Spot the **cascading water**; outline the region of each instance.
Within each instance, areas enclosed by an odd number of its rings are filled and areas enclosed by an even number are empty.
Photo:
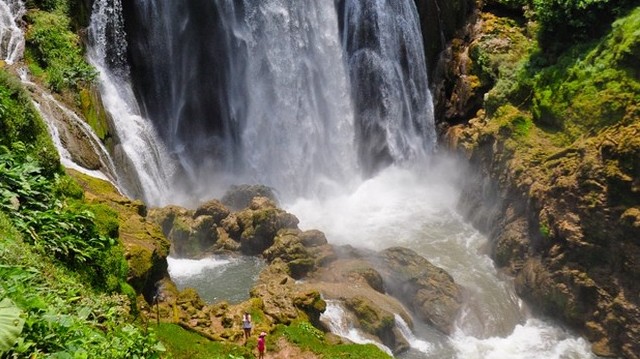
[[[120,9],[118,0],[96,0],[92,25],[95,39],[92,43],[92,60],[100,70],[105,101],[124,140],[126,136],[168,151],[172,155],[129,157],[136,172],[150,165],[156,172],[137,173],[150,204],[164,204],[176,200],[156,192],[160,188],[170,188],[170,194],[193,194],[197,200],[209,199],[217,186],[248,181],[271,185],[283,196],[286,209],[300,218],[302,228],[320,228],[333,244],[348,244],[382,249],[391,246],[409,247],[452,274],[469,294],[452,336],[447,336],[416,320],[412,329],[398,324],[413,348],[400,358],[534,358],[541,353],[548,358],[591,358],[587,343],[547,321],[533,319],[516,295],[508,278],[502,278],[482,250],[487,239],[461,221],[454,211],[458,193],[448,167],[425,167],[425,160],[435,145],[432,110],[416,10],[412,1],[354,0],[304,2],[293,0],[194,0],[190,1],[148,0],[122,3],[131,61],[131,81],[118,58],[124,52],[108,50],[125,42],[108,38],[122,21],[108,22],[103,9]],[[341,324],[333,330],[350,337],[352,328]],[[359,183],[360,173],[378,175]],[[327,315],[344,324],[330,306]],[[162,171],[173,172],[178,165],[177,176],[166,176]],[[114,110],[120,100],[127,111]],[[140,129],[126,130],[134,122]],[[169,171],[160,158],[168,159]],[[333,188],[347,189],[336,193]]]
[[[24,4],[21,0],[0,0],[0,58],[10,65],[22,57],[24,49],[24,35],[22,29],[17,25],[26,12]]]
[[[259,183],[277,188],[282,196],[308,195],[326,191],[334,184],[344,185],[358,174],[354,148],[353,113],[338,34],[338,26],[334,5],[327,1],[301,3],[295,0],[243,1],[224,0],[179,2],[168,0],[148,0],[128,3],[128,32],[136,91],[146,115],[152,120],[166,146],[178,157],[190,192],[199,191],[209,196],[212,186],[226,187],[232,181]]]
[[[29,80],[26,68],[16,65],[11,68],[17,72],[24,86],[28,88],[31,94],[32,102],[44,120],[64,166],[109,181],[117,186],[118,181],[115,171],[115,166],[108,151],[87,123],[62,103],[57,100],[47,91],[35,83]],[[18,25],[26,11],[24,4],[21,0],[8,1],[0,0],[0,56],[8,66],[22,59],[25,45],[25,38],[22,30]],[[75,148],[86,148],[71,153],[67,148],[70,142],[76,140]]]
[[[372,173],[391,164],[424,159],[432,150],[435,144],[435,133],[431,93],[428,87],[427,70],[418,16],[414,1],[410,0],[343,0],[342,42],[346,54],[356,112],[356,127],[359,157],[366,173]]]
[[[157,140],[157,135],[153,126],[142,116],[130,84],[128,64],[126,58],[127,45],[122,20],[122,7],[119,0],[95,0],[93,7],[89,32],[89,47],[88,56],[90,63],[99,71],[99,85],[103,103],[111,118],[116,132],[116,143],[114,155],[122,185],[130,196],[144,199],[150,206],[171,202],[171,189],[169,184],[172,179],[175,166],[173,160],[161,142]]]

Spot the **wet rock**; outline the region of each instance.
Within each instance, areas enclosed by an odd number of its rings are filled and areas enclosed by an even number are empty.
[[[443,332],[448,334],[452,332],[454,322],[462,304],[462,288],[456,284],[451,276],[442,269],[435,266],[408,248],[394,247],[381,252],[379,256],[382,265],[377,267],[384,279],[385,287],[389,293],[398,298],[411,308],[419,317]]]
[[[198,207],[193,215],[195,219],[196,218],[204,215],[212,217],[212,218],[215,223],[219,223],[225,219],[229,215],[231,211],[223,204],[217,200],[211,200],[206,202]]]
[[[274,243],[274,239],[279,230],[292,228],[297,230],[298,219],[294,216],[276,207],[274,202],[264,197],[255,197],[251,202],[248,208],[236,213],[238,232],[240,232],[238,240],[241,252],[248,255],[253,255],[261,253],[268,248]]]
[[[262,185],[233,185],[221,199],[221,203],[228,207],[234,211],[238,211],[250,206],[251,202],[254,197],[265,197],[269,199],[274,203],[278,203],[277,198],[272,188]]]

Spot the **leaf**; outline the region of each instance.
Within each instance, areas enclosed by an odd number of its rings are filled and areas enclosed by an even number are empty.
[[[21,317],[22,311],[8,298],[4,298],[0,303],[0,354],[10,349],[17,341],[23,329],[24,321]]]

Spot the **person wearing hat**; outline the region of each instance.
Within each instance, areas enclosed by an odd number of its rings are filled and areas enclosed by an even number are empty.
[[[266,333],[265,332],[261,332],[258,339],[257,346],[259,354],[259,359],[263,359],[264,357],[264,353],[266,349],[265,340]]]

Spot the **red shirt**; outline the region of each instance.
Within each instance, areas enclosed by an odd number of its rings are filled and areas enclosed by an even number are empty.
[[[259,351],[259,352],[263,352],[265,349],[265,338],[263,337],[259,337],[257,346]]]

